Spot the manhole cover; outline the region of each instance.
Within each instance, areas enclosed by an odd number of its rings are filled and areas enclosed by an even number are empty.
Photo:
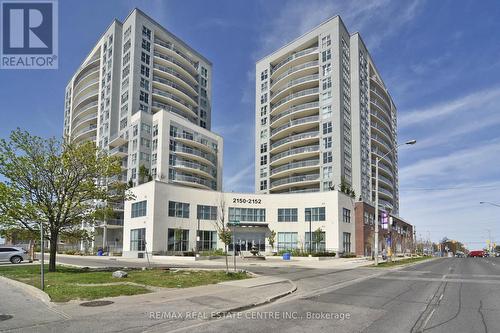
[[[81,306],[90,307],[106,306],[107,305],[113,304],[115,302],[109,301],[91,301],[83,303],[80,304]]]
[[[0,314],[0,321],[3,321],[8,320],[13,318],[13,316],[11,315],[4,314]]]

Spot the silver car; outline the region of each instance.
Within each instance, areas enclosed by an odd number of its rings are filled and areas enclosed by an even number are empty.
[[[29,261],[29,257],[27,251],[20,247],[6,247],[2,246],[1,248],[0,246],[0,262],[9,262],[9,261],[14,264],[17,264],[22,262],[23,261]]]

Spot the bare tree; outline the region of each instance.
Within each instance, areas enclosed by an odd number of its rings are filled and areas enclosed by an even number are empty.
[[[218,210],[219,210],[217,218],[214,223],[216,229],[218,234],[219,239],[223,242],[224,246],[225,259],[226,267],[226,273],[229,273],[228,258],[228,247],[231,242],[232,237],[232,233],[230,229],[225,220],[226,206],[224,197],[221,193],[218,204]]]

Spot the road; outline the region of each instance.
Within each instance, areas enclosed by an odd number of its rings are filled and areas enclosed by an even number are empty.
[[[298,286],[297,292],[272,303],[219,319],[211,320],[200,319],[170,323],[159,321],[139,323],[119,313],[110,314],[102,331],[123,331],[124,326],[131,332],[272,332],[457,332],[500,332],[500,281],[500,258],[446,258],[434,260],[398,270],[377,269],[368,267],[345,269],[321,269],[292,265],[288,267],[278,266],[243,265],[243,267],[264,275],[277,275],[293,280]],[[56,320],[55,327],[65,327],[67,332],[83,332],[82,322]],[[94,266],[102,265],[103,261],[90,258],[60,258],[67,263]],[[0,298],[4,300],[4,292],[0,287]],[[134,266],[131,261],[127,266]],[[210,267],[205,262],[204,267]]]
[[[496,258],[445,258],[363,279],[366,270],[381,271],[380,269],[367,268],[355,269],[358,274],[358,281],[354,280],[338,284],[335,275],[326,275],[331,282],[331,286],[312,292],[301,293],[248,312],[239,318],[229,318],[196,325],[177,330],[179,332],[272,332],[435,332],[500,332],[500,260]],[[273,316],[279,319],[261,319],[266,313]],[[312,282],[319,278],[313,277]]]

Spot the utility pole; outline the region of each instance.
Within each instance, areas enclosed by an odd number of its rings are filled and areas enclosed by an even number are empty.
[[[44,237],[43,222],[40,222],[40,230],[41,248],[41,256],[40,260],[41,264],[41,290],[44,290]]]
[[[313,254],[312,253],[312,224],[311,211],[309,211],[305,213],[308,218],[309,226],[309,255]]]

